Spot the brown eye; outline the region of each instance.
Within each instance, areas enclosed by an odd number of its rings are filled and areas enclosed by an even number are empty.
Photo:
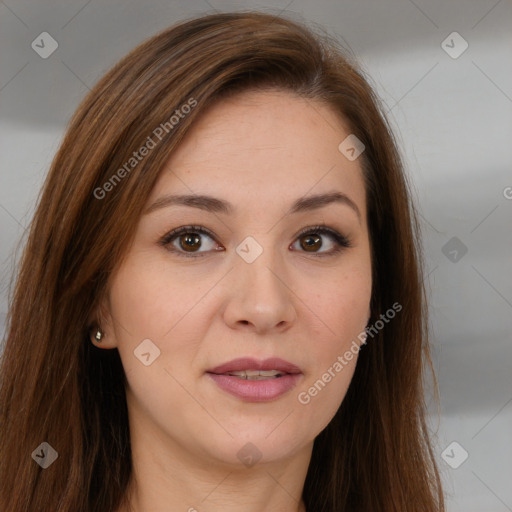
[[[313,234],[309,234],[302,236],[300,240],[301,240],[300,244],[303,249],[308,252],[314,252],[318,250],[322,247],[322,241],[321,237],[314,233]]]
[[[194,252],[201,247],[201,240],[200,236],[196,233],[187,233],[180,236],[179,241],[180,247],[184,250],[188,252]]]
[[[225,250],[215,242],[214,236],[211,232],[200,226],[194,226],[190,225],[181,227],[173,230],[165,235],[158,243],[170,251],[182,256],[203,256],[214,251]]]
[[[337,231],[324,225],[319,226],[314,226],[307,228],[297,235],[296,241],[290,247],[300,252],[307,252],[317,257],[334,256],[343,250],[352,246],[351,242],[348,238]]]

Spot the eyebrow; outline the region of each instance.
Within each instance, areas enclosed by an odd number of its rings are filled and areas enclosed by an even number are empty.
[[[235,209],[232,204],[224,200],[205,195],[167,195],[158,199],[147,208],[144,212],[145,215],[153,212],[159,209],[175,205],[193,207],[215,213],[219,213],[227,215],[233,214]],[[357,214],[359,221],[361,221],[361,213],[355,202],[346,195],[336,191],[327,193],[314,195],[300,198],[293,203],[287,214],[291,214],[315,210],[326,206],[335,203],[347,205]]]

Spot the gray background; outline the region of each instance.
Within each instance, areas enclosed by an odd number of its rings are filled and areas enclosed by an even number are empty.
[[[109,67],[145,38],[187,16],[224,10],[259,9],[320,24],[355,51],[389,113],[412,180],[421,214],[430,301],[434,362],[439,378],[441,401],[440,416],[430,398],[432,428],[437,431],[436,448],[451,512],[512,512],[512,320],[511,224],[512,208],[512,3],[508,0],[459,0],[309,1],[301,0],[268,2],[129,0],[108,1],[9,0],[0,4],[0,333],[4,331],[9,281],[43,180],[70,116],[86,92]],[[30,46],[46,31],[59,43],[56,51],[44,60]],[[467,50],[455,59],[464,41],[448,35],[455,31],[469,44]],[[456,468],[465,453],[470,456]]]

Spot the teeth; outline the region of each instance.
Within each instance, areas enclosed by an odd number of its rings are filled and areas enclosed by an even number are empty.
[[[243,371],[237,371],[229,372],[226,374],[249,380],[263,380],[269,378],[276,378],[283,373],[276,370],[262,371],[264,370],[245,370]]]

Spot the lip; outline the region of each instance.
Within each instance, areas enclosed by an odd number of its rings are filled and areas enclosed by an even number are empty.
[[[246,357],[232,360],[207,371],[207,373],[218,374],[222,374],[233,371],[252,370],[274,370],[281,371],[288,374],[297,374],[302,373],[300,368],[289,362],[280,358],[270,358],[263,360],[259,360],[254,358]]]
[[[224,391],[244,401],[253,402],[265,402],[275,400],[296,386],[303,375],[299,367],[289,362],[279,358],[272,358],[263,360],[259,360],[252,358],[240,358],[228,362],[218,366],[206,372],[209,377]],[[233,376],[225,375],[226,372],[237,371],[243,370],[275,370],[285,373],[280,377],[264,380],[248,380]]]

